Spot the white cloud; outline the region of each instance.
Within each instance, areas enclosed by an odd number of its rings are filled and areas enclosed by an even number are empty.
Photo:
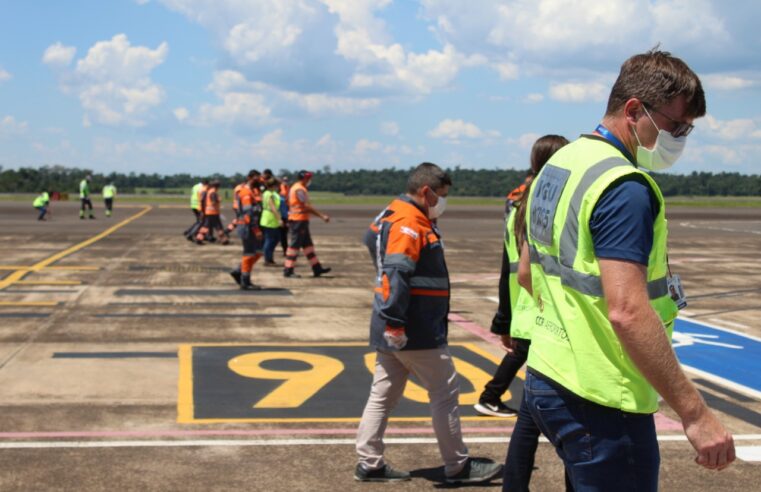
[[[28,129],[28,122],[20,122],[16,120],[13,116],[8,115],[0,119],[0,136],[16,136],[25,133]]]
[[[385,135],[391,136],[395,136],[399,135],[400,131],[399,125],[394,121],[386,121],[381,123],[380,128],[381,133]]]
[[[60,67],[69,65],[73,59],[76,53],[76,48],[72,46],[64,46],[61,42],[57,42],[46,49],[43,55],[42,62],[48,65]]]
[[[187,108],[183,107],[177,107],[173,112],[174,115],[177,120],[181,122],[187,120],[190,115],[189,111]]]
[[[604,84],[597,82],[566,82],[562,83],[555,83],[551,84],[549,93],[551,98],[557,101],[576,103],[592,101],[597,102],[605,101],[609,93],[609,87]]]
[[[126,125],[131,126],[143,126],[150,111],[164,100],[164,90],[150,79],[150,72],[164,62],[168,54],[168,43],[162,43],[155,49],[139,46],[131,46],[127,36],[123,34],[117,34],[110,40],[96,42],[88,51],[85,57],[77,61],[74,70],[68,68],[74,55],[73,48],[64,47],[59,43],[49,46],[43,58],[54,69],[58,71],[60,88],[67,93],[73,93],[77,95],[84,110],[83,123],[86,127],[94,123],[112,126]]]
[[[444,119],[436,127],[428,132],[428,136],[432,138],[438,138],[453,141],[458,141],[463,138],[472,139],[481,139],[498,137],[500,132],[494,131],[483,131],[474,124],[460,119],[455,120],[451,119]]]
[[[525,102],[530,103],[538,103],[543,101],[544,99],[544,95],[540,93],[529,93],[524,99]]]
[[[702,75],[701,80],[707,89],[723,91],[733,91],[748,88],[758,84],[757,79],[755,80],[731,74],[724,74],[719,73],[715,74]]]
[[[495,64],[495,68],[499,75],[501,80],[513,80],[518,78],[519,74],[519,67],[517,64],[509,62],[503,62]]]
[[[355,145],[354,150],[356,154],[363,155],[372,152],[377,152],[383,147],[382,143],[376,141],[372,141],[367,139],[360,139]]]
[[[207,126],[213,124],[226,124],[238,126],[255,127],[270,123],[277,120],[274,114],[277,108],[282,108],[284,113],[305,112],[311,115],[354,115],[368,112],[380,106],[380,98],[361,98],[337,96],[321,93],[302,93],[280,89],[262,82],[250,81],[240,72],[232,70],[216,71],[207,89],[223,101],[218,105],[206,103],[202,105],[197,118],[186,117],[180,121]]]
[[[262,94],[231,92],[222,95],[222,104],[217,105],[209,104],[202,104],[195,122],[201,126],[226,125],[248,127],[260,126],[271,122],[271,110]]]
[[[3,82],[11,79],[12,77],[12,75],[7,71],[1,68],[0,69],[0,82]]]
[[[709,114],[705,118],[697,119],[696,126],[710,136],[716,137],[722,140],[731,141],[736,141],[761,138],[761,128],[757,120],[746,118],[727,120],[719,120]]]
[[[542,136],[537,133],[528,132],[521,135],[516,139],[509,139],[508,143],[512,144],[517,145],[522,149],[530,149],[538,139]]]

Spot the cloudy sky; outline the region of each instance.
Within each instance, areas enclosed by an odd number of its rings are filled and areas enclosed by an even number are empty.
[[[708,116],[700,120],[674,173],[702,170],[759,173],[761,147],[761,41],[757,21],[761,16],[761,4],[755,0],[499,0],[107,0],[36,1],[6,0],[0,18],[0,165],[7,168],[58,163],[104,171],[230,173],[254,167],[355,169],[411,166],[424,160],[472,168],[526,168],[530,145],[542,133],[559,133],[571,139],[594,128],[601,117],[609,89],[623,60],[656,44],[687,61],[702,78],[707,92]]]

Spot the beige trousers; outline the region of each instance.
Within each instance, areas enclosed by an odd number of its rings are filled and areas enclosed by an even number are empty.
[[[387,426],[389,416],[402,396],[410,373],[415,375],[423,387],[428,391],[433,425],[441,455],[444,462],[446,475],[451,476],[462,470],[468,458],[468,451],[462,439],[458,404],[459,390],[458,377],[448,347],[438,349],[385,352],[377,351],[374,377],[370,393],[358,430],[356,446],[360,465],[369,470],[377,469],[384,466],[383,454],[384,450],[383,436]]]

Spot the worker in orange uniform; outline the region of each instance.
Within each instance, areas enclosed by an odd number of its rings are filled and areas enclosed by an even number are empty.
[[[281,198],[280,205],[280,210],[282,223],[280,229],[280,243],[284,257],[286,255],[288,242],[288,197],[290,189],[289,180],[288,176],[281,176],[279,194]]]
[[[298,173],[298,181],[290,189],[288,197],[289,211],[288,215],[289,225],[289,230],[291,237],[289,245],[286,251],[286,258],[284,266],[284,277],[295,277],[294,269],[299,250],[303,250],[312,267],[314,277],[318,277],[323,274],[328,273],[332,269],[323,267],[317,258],[309,229],[309,216],[314,215],[327,222],[331,221],[328,215],[320,212],[312,206],[309,199],[308,190],[313,174],[303,170]]]
[[[210,186],[203,196],[203,205],[204,221],[196,236],[196,244],[202,245],[207,234],[212,235],[217,231],[220,242],[224,245],[229,243],[229,236],[220,219],[221,203],[219,196],[220,181],[215,180],[210,183]]]
[[[234,214],[234,218],[228,225],[226,230],[230,233],[239,225],[242,215],[240,208],[240,204],[239,193],[243,187],[248,186],[249,177],[245,180],[236,186],[233,191],[233,201],[232,205]],[[262,178],[260,174],[256,169],[249,172],[255,174],[256,185],[248,187],[253,191],[255,196],[260,203],[261,200],[261,193],[258,184]]]
[[[522,199],[528,188],[532,182],[536,174],[530,169],[524,180],[524,182],[507,194],[506,198],[505,209],[505,215],[509,214],[511,209],[515,203],[519,203]]]
[[[258,188],[260,173],[252,170],[248,175],[246,184],[239,191],[240,219],[237,228],[238,234],[242,241],[243,251],[240,266],[229,273],[243,290],[261,290],[261,287],[251,282],[251,273],[255,264],[262,256],[261,250],[263,237],[260,225],[260,219],[262,211],[261,200],[257,201],[253,190]]]

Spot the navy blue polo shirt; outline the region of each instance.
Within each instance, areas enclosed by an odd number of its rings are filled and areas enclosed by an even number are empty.
[[[644,177],[637,175],[622,178],[614,182],[604,191],[593,210],[590,222],[590,226],[596,257],[601,258],[632,261],[647,266],[653,243],[653,225],[659,210],[659,203],[650,185]]]

